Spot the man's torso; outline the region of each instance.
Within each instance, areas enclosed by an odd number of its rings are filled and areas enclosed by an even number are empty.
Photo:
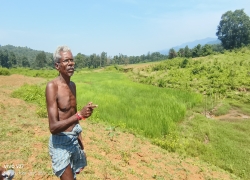
[[[66,84],[60,82],[57,77],[57,79],[55,79],[55,83],[57,84],[58,91],[57,89],[57,104],[58,108],[59,120],[60,121],[67,119],[76,113],[76,94],[74,86],[75,88],[73,81],[72,83],[71,81],[69,86]],[[64,131],[71,131],[75,125],[75,124],[71,126],[66,130]]]

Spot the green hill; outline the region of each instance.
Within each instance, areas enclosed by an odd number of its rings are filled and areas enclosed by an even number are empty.
[[[20,62],[23,57],[27,57],[28,61],[30,62],[31,66],[32,68],[32,66],[35,62],[36,56],[40,53],[45,51],[39,50],[35,50],[27,47],[23,47],[17,46],[18,47],[11,45],[6,45],[4,46],[0,46],[0,51],[7,50],[9,52],[13,52],[15,55],[17,59],[19,65],[20,63]],[[52,60],[52,54],[53,53],[45,52],[47,60],[49,59]]]
[[[192,91],[209,96],[215,96],[222,98],[228,98],[242,101],[246,103],[250,103],[250,73],[249,69],[250,61],[250,47],[245,47],[240,49],[236,49],[232,51],[227,51],[223,54],[213,55],[197,58],[177,58],[164,61],[155,65],[139,68],[135,68],[132,72],[132,77],[135,81],[146,84],[150,84],[158,87],[180,89]]]

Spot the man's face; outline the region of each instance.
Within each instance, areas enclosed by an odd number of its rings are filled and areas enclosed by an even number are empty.
[[[70,76],[72,76],[74,72],[74,66],[75,64],[71,51],[66,51],[68,52],[62,52],[60,53],[61,57],[60,62],[58,64],[58,68],[57,68],[60,73],[63,74]]]

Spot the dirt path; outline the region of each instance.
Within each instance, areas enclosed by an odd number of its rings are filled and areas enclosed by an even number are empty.
[[[176,180],[186,180],[229,179],[233,179],[229,174],[203,162],[198,159],[192,158],[182,158],[178,154],[170,153],[158,147],[153,145],[147,140],[128,133],[117,131],[112,131],[112,136],[110,132],[109,126],[93,123],[87,120],[80,123],[83,128],[83,138],[88,159],[88,164],[83,173],[77,176],[77,180],[86,179],[92,180],[97,179],[106,179],[115,180],[126,179],[130,180],[149,179],[167,180],[171,179]],[[15,167],[16,174],[15,179],[21,179],[26,180],[32,179],[36,180],[41,179],[59,179],[49,173],[51,168],[50,159],[48,155],[47,144],[50,133],[49,134],[47,119],[41,119],[37,118],[35,112],[36,106],[25,102],[19,99],[14,99],[9,96],[12,91],[25,83],[43,83],[45,79],[25,77],[20,75],[13,75],[11,76],[0,76],[0,113],[3,129],[1,129],[4,133],[4,128],[10,128],[10,132],[1,134],[1,146],[9,144],[13,148],[9,150],[1,148],[0,153],[1,165],[12,164],[15,166],[22,165],[22,168]],[[17,132],[24,136],[18,136],[18,140],[11,139]],[[20,108],[25,108],[27,111],[19,111]],[[17,127],[15,131],[11,131],[11,128]],[[28,136],[28,140],[26,140],[25,136]]]

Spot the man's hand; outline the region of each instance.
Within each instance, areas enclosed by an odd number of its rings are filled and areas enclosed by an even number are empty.
[[[94,105],[92,104],[94,103],[90,102],[85,106],[84,106],[80,112],[79,112],[82,117],[87,118],[91,116],[94,108],[95,108],[99,105]]]

